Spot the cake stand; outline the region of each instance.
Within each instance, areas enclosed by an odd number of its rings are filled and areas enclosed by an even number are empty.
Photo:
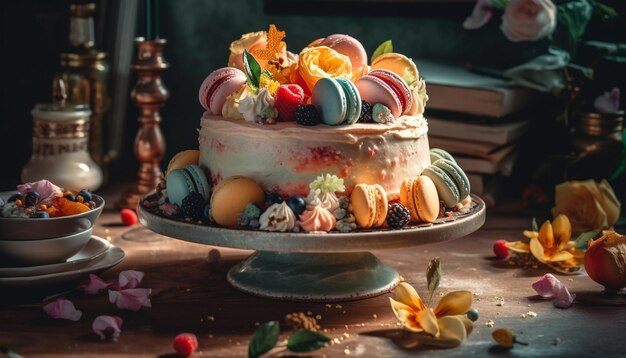
[[[354,300],[376,296],[390,291],[398,284],[400,277],[397,271],[382,262],[369,251],[422,245],[460,238],[477,230],[485,222],[485,204],[479,197],[472,195],[471,209],[465,213],[457,213],[453,216],[441,218],[431,224],[420,225],[398,230],[387,229],[346,233],[282,233],[232,229],[201,225],[167,218],[156,214],[141,204],[138,208],[139,221],[154,232],[174,238],[196,243],[233,248],[256,250],[250,257],[230,269],[227,276],[229,283],[240,290],[255,295],[274,299],[325,302]]]

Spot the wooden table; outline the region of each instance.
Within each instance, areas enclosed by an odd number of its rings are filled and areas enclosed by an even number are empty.
[[[473,332],[462,346],[452,349],[417,348],[410,350],[401,349],[388,338],[382,338],[389,330],[398,329],[387,295],[359,301],[327,304],[284,302],[254,297],[237,291],[226,282],[227,270],[249,255],[249,251],[209,247],[166,238],[151,242],[130,241],[123,237],[146,233],[139,224],[131,228],[120,226],[117,211],[105,210],[98,222],[95,234],[108,239],[127,253],[124,262],[100,275],[106,279],[115,279],[121,270],[135,269],[146,272],[142,287],[153,288],[152,307],[136,312],[118,310],[105,295],[93,296],[76,295],[69,298],[84,315],[78,322],[49,319],[42,310],[41,297],[68,288],[58,287],[20,291],[0,287],[0,344],[28,357],[107,356],[167,356],[173,353],[171,341],[180,332],[194,332],[199,340],[199,356],[222,357],[245,356],[251,334],[260,323],[272,320],[283,322],[286,313],[303,312],[319,318],[318,323],[333,343],[313,355],[332,357],[351,356],[374,357],[404,356],[461,357],[497,355],[550,357],[623,356],[626,327],[626,306],[589,306],[576,303],[571,309],[557,309],[548,301],[536,299],[531,284],[546,271],[524,271],[492,258],[492,244],[496,239],[517,240],[531,219],[516,214],[514,219],[488,212],[486,225],[476,233],[459,240],[425,246],[376,252],[378,257],[399,271],[402,276],[420,292],[426,292],[425,272],[428,261],[437,255],[442,259],[443,277],[439,292],[468,289],[474,293],[474,306],[481,312]],[[101,314],[118,315],[124,319],[121,336],[117,342],[102,342],[91,332],[92,319]],[[515,332],[519,340],[529,342],[528,346],[517,345],[508,353],[495,350],[491,332],[497,327],[507,327]],[[602,291],[601,287],[584,274],[576,276],[558,276],[571,292]],[[218,249],[222,257],[218,263],[208,263],[206,254],[212,249]],[[290,332],[281,324],[284,339]],[[494,327],[488,327],[488,321],[493,321]]]

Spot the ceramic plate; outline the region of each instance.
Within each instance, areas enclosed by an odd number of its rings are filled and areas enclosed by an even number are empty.
[[[21,287],[32,287],[37,286],[52,285],[64,282],[73,281],[77,281],[86,277],[91,273],[98,273],[114,266],[121,262],[125,255],[124,251],[118,247],[111,245],[99,260],[92,260],[85,267],[76,269],[70,269],[66,271],[41,275],[28,276],[22,277],[0,277],[0,286]]]
[[[69,258],[64,262],[54,264],[22,267],[3,267],[0,263],[0,277],[20,277],[42,275],[50,274],[65,271],[76,270],[85,267],[93,261],[102,258],[107,251],[111,249],[112,245],[107,241],[99,237],[92,235],[90,239],[84,247],[77,253],[73,256]]]

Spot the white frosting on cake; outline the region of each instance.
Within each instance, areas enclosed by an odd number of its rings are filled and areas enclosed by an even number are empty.
[[[232,120],[206,113],[202,117],[199,138],[200,157],[199,164],[210,172],[212,183],[216,184],[224,178],[236,175],[247,176],[259,182],[266,191],[279,193],[284,196],[297,194],[306,197],[309,191],[308,185],[320,174],[330,173],[344,179],[347,194],[357,183],[370,184],[379,183],[392,196],[397,195],[402,181],[406,178],[418,175],[430,164],[427,123],[423,116],[406,116],[387,124],[368,124],[360,123],[342,126],[332,126],[320,125],[309,127],[299,125],[294,122],[280,122],[270,125],[266,125],[239,120]]]

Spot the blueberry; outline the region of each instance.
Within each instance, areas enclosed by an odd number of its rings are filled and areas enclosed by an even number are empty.
[[[43,211],[36,211],[34,215],[35,218],[48,218],[50,217],[48,213],[49,212]]]
[[[9,196],[8,202],[15,202],[17,200],[23,200],[23,196],[19,193],[15,193],[17,194],[13,194],[10,198]]]
[[[305,200],[301,196],[295,195],[294,195],[287,200],[287,204],[290,208],[296,215],[300,215],[306,208],[306,204]]]
[[[69,193],[64,196],[64,197],[69,200],[75,202],[77,201],[76,196],[74,194],[70,193]]]
[[[89,191],[85,190],[81,190],[78,194],[78,195],[83,197],[83,201],[86,202],[90,202],[92,199],[92,195]]]
[[[269,204],[274,204],[278,203],[279,204],[283,202],[284,201],[282,197],[279,194],[275,193],[271,193],[266,196],[266,202],[271,203]]]
[[[208,219],[210,215],[210,204],[207,203],[204,207],[203,210],[203,218]]]
[[[30,191],[26,193],[24,200],[24,204],[28,207],[36,205],[37,201],[40,199],[40,195],[38,192],[34,191]]]
[[[476,308],[472,307],[466,313],[467,318],[474,322],[478,320],[479,316],[479,312]]]

